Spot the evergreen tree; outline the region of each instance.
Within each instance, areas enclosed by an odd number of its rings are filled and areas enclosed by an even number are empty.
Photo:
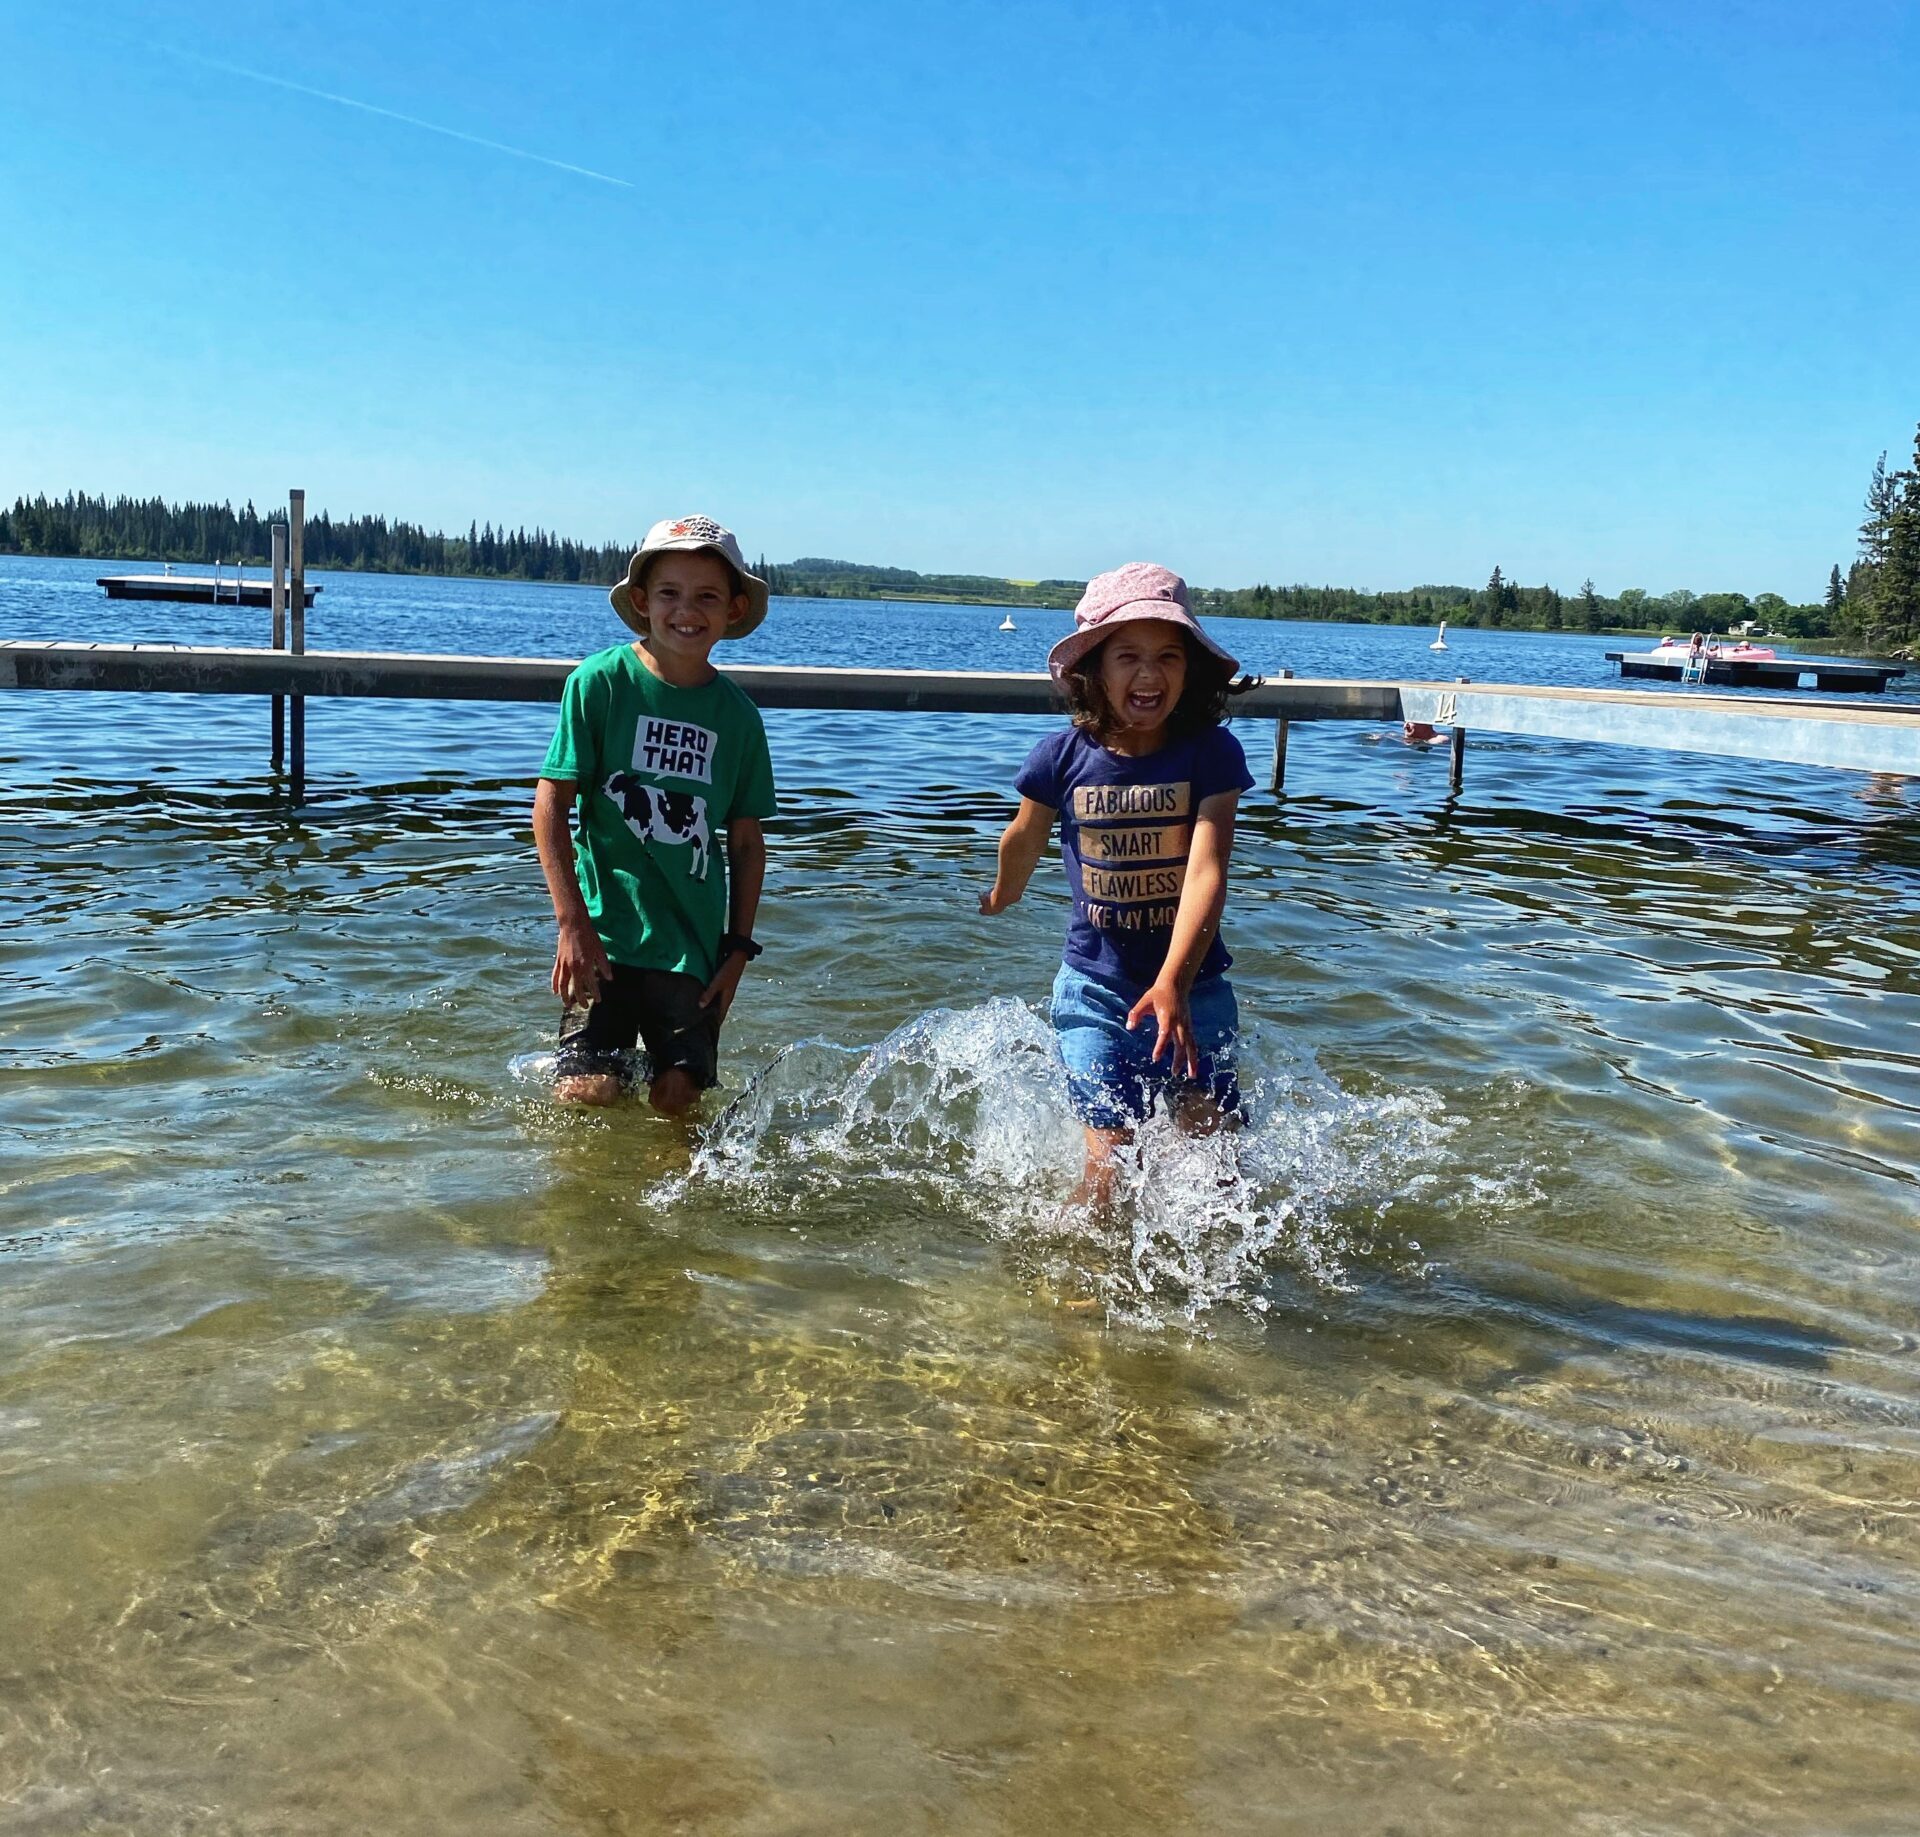
[[[1920,630],[1920,434],[1917,430],[1913,466],[1889,473],[1884,452],[1874,465],[1864,506],[1866,515],[1860,527],[1859,558],[1849,576],[1849,621],[1869,644],[1909,644]]]
[[[1493,628],[1503,625],[1505,620],[1505,598],[1510,589],[1503,576],[1501,568],[1496,564],[1489,579],[1484,598],[1483,615],[1486,624]]]
[[[1884,517],[1881,558],[1876,568],[1874,595],[1877,636],[1884,642],[1910,643],[1920,628],[1920,429],[1916,430],[1913,465],[1887,478],[1888,507]]]
[[[1883,450],[1874,465],[1865,502],[1866,515],[1859,532],[1861,558],[1869,568],[1877,568],[1884,559],[1891,520],[1898,503],[1899,494],[1897,475],[1889,476],[1886,467],[1886,454]]]
[[[1580,592],[1580,614],[1582,627],[1589,633],[1598,633],[1603,627],[1605,622],[1602,608],[1591,577],[1587,577],[1583,582]]]

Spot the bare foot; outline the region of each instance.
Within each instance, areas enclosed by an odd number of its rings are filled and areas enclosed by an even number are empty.
[[[1036,1293],[1043,1302],[1057,1312],[1085,1316],[1101,1309],[1103,1304],[1098,1296],[1086,1293],[1076,1283],[1070,1290],[1059,1287],[1053,1277],[1043,1275],[1036,1285]]]
[[[554,1097],[561,1103],[602,1107],[614,1104],[621,1095],[620,1078],[610,1073],[568,1075],[555,1080]]]
[[[651,1106],[662,1115],[675,1118],[684,1116],[700,1102],[701,1092],[690,1073],[679,1067],[670,1067],[651,1083],[648,1094]]]

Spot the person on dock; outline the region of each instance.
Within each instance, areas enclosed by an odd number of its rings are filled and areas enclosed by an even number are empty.
[[[655,523],[609,599],[638,639],[585,658],[565,683],[558,726],[542,767],[533,816],[535,837],[559,932],[550,986],[564,1003],[554,1089],[561,1101],[607,1105],[622,1095],[636,1038],[650,1061],[649,1101],[664,1114],[683,1115],[717,1079],[718,1036],[747,963],[761,952],[752,935],[766,866],[762,821],[774,812],[775,790],[764,727],[754,703],[710,663],[716,642],[747,636],[766,616],[768,585],[747,572],[735,535],[709,518],[694,516]]]
[[[1234,1067],[1239,1015],[1219,934],[1238,798],[1253,782],[1241,745],[1222,726],[1238,663],[1201,630],[1182,578],[1155,564],[1133,563],[1091,581],[1076,610],[1076,629],[1052,648],[1048,668],[1066,699],[1072,726],[1040,741],[1014,779],[1022,804],[1000,839],[996,879],[979,901],[982,914],[998,915],[1022,897],[1058,815],[1073,909],[1050,1009],[1074,1108],[1085,1128],[1086,1166],[1079,1197],[1101,1210],[1111,1203],[1114,1157],[1162,1100],[1182,1129],[1206,1134],[1239,1115],[1241,1099]]]

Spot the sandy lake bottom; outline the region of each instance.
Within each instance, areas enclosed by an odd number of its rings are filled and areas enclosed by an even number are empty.
[[[262,710],[159,698],[18,696],[0,702],[0,1448],[0,1802],[10,1832],[808,1832],[1909,1832],[1920,1747],[1920,790],[1842,775],[1479,741],[1456,804],[1439,755],[1357,727],[1295,731],[1288,798],[1247,800],[1226,927],[1248,1028],[1254,1123],[1234,1141],[1148,1140],[1123,1230],[1094,1234],[1062,1209],[1077,1145],[1040,1013],[1065,916],[1054,878],[999,922],[972,910],[1034,721],[772,715],[782,794],[759,964],[727,1033],[723,1086],[695,1140],[638,1112],[561,1114],[542,1091],[550,937],[524,819],[547,710],[316,706],[313,803],[290,813],[264,783]],[[334,618],[463,607],[469,649],[561,651],[543,589],[347,581]],[[885,611],[801,609],[782,640],[827,662],[871,657]],[[1233,628],[1257,664],[1317,642],[1354,675],[1392,634]],[[951,648],[914,660],[968,662],[998,613],[912,608]],[[11,575],[14,636],[63,618],[57,574]]]

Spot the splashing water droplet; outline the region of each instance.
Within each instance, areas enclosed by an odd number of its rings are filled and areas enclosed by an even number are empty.
[[[700,1186],[720,1186],[772,1216],[804,1214],[832,1194],[839,1209],[868,1205],[878,1219],[898,1218],[909,1200],[941,1206],[1039,1259],[1039,1273],[1139,1325],[1191,1323],[1222,1303],[1261,1312],[1265,1278],[1280,1269],[1323,1289],[1345,1286],[1349,1261],[1372,1250],[1396,1200],[1431,1187],[1457,1123],[1434,1092],[1351,1093],[1299,1054],[1288,1059],[1256,1024],[1241,1043],[1250,1123],[1204,1138],[1184,1134],[1163,1114],[1148,1119],[1121,1160],[1114,1217],[1097,1223],[1066,1202],[1082,1167],[1083,1140],[1046,1021],[1026,1005],[1003,997],[966,1010],[937,1009],[915,1017],[866,1051],[812,1039],[784,1048],[714,1122],[685,1172],[654,1189],[653,1202],[670,1205]]]

